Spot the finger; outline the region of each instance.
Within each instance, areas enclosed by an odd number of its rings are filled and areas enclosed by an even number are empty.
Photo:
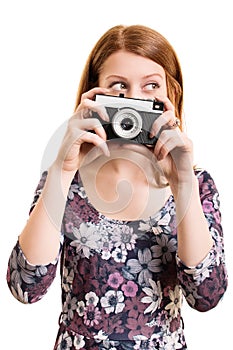
[[[93,111],[97,112],[102,119],[109,122],[109,118],[106,109],[103,105],[98,104],[94,99],[97,94],[108,94],[110,90],[106,88],[96,87],[82,94],[81,98],[81,102],[77,109],[77,110],[88,109],[89,109],[89,114],[84,112],[83,115],[88,117],[91,113],[90,112]]]
[[[86,98],[83,102],[84,108],[90,109],[89,110],[89,117],[93,116],[92,115],[92,112],[96,112],[102,120],[106,121],[107,122],[109,121],[109,117],[106,109],[104,105],[102,104],[100,104],[95,101],[87,99]]]
[[[101,138],[101,139],[105,141],[106,139],[106,133],[100,121],[96,118],[81,119],[76,119],[72,118],[69,123],[69,128],[71,131],[71,133],[73,129],[75,130],[80,129],[78,130],[88,131],[86,132],[95,131],[93,132]]]
[[[72,117],[75,118],[82,119],[91,118],[92,116],[92,112],[96,112],[102,120],[106,121],[107,122],[109,121],[109,117],[107,113],[107,111],[104,105],[98,104],[97,102],[86,98],[82,101],[76,110],[76,111]]]
[[[100,149],[105,156],[109,157],[110,155],[110,153],[106,142],[96,134],[92,133],[86,131],[86,132],[83,133],[81,137],[83,142],[81,143],[88,143],[94,145]]]
[[[165,149],[166,146],[165,145],[162,141],[161,143],[161,140],[157,140],[156,144],[154,148],[154,154],[157,160],[161,160],[166,152]]]
[[[161,133],[160,137],[157,142],[154,149],[154,153],[157,159],[159,160],[163,159],[177,147],[181,147],[185,144],[184,143],[181,137],[177,131],[172,129],[170,130],[166,130]]]
[[[88,118],[90,119],[76,120],[72,120],[70,127],[71,127],[78,136],[79,142],[84,143],[88,143],[93,144],[101,149],[103,153],[107,156],[109,156],[109,150],[107,145],[105,141],[106,141],[106,133],[102,125],[98,119],[92,118]],[[94,131],[94,133],[93,133],[89,131]]]
[[[107,94],[111,91],[109,89],[100,87],[96,87],[82,94],[81,98],[81,102],[82,101],[86,99],[90,99],[93,100],[95,98],[96,94]]]
[[[169,110],[170,111],[165,111],[160,117],[155,120],[152,126],[152,128],[150,132],[150,137],[152,138],[156,136],[158,139],[160,134],[164,129],[168,128],[173,127],[176,119],[174,115],[173,111]]]
[[[72,149],[78,148],[84,144],[87,144],[96,146],[107,156],[109,156],[109,150],[107,145],[104,139],[103,139],[96,134],[89,132],[85,130],[77,129],[73,128],[72,131],[67,134],[64,141],[65,141],[64,150],[64,154],[68,154],[68,152],[72,147],[76,147]]]
[[[163,102],[164,106],[164,110],[166,111],[170,111],[169,110],[175,113],[175,108],[174,106],[167,96],[157,95],[156,94],[155,98],[157,101],[162,102]]]

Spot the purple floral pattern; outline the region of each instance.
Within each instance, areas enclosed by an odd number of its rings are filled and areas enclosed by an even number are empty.
[[[206,171],[195,171],[199,181],[201,203],[214,241],[214,246],[208,255],[198,266],[191,268],[184,265],[177,255],[177,242],[174,198],[170,197],[161,210],[147,220],[127,221],[110,220],[96,211],[89,202],[78,173],[74,179],[69,192],[62,227],[61,251],[62,309],[59,329],[54,349],[59,350],[89,349],[96,350],[104,349],[119,350],[142,349],[148,350],[161,349],[187,349],[183,328],[183,321],[181,315],[182,298],[185,297],[191,307],[201,311],[206,311],[216,306],[227,288],[227,275],[225,266],[223,240],[218,194],[214,181]],[[10,288],[14,296],[23,303],[33,303],[43,297],[54,279],[59,258],[46,266],[32,266],[25,258],[17,242],[9,260],[7,279]],[[46,180],[46,172],[42,177],[35,194],[32,211]]]

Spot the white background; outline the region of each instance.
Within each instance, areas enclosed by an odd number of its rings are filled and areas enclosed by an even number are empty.
[[[27,218],[32,196],[40,175],[43,153],[52,134],[72,113],[80,75],[89,52],[100,36],[110,27],[117,24],[143,24],[153,27],[167,37],[177,51],[183,68],[185,92],[185,111],[188,134],[194,143],[196,163],[204,167],[212,174],[218,187],[221,197],[226,253],[230,284],[224,298],[215,309],[206,313],[200,313],[184,305],[183,314],[185,322],[185,329],[189,350],[215,350],[231,348],[232,330],[230,317],[233,311],[231,296],[233,292],[231,279],[233,270],[232,237],[231,219],[232,215],[232,141],[233,137],[232,124],[233,112],[232,103],[233,61],[232,38],[233,27],[231,1],[185,0],[122,1],[38,0],[8,0],[0,4],[0,89],[1,195],[0,276],[0,331],[4,348],[24,350],[51,350],[56,336],[60,302],[59,276],[55,281],[48,293],[41,301],[33,305],[22,305],[11,296],[5,281],[8,257]]]

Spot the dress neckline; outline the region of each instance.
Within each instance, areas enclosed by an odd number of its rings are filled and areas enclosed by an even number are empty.
[[[89,199],[85,190],[85,188],[80,175],[79,172],[75,177],[78,185],[80,189],[81,196],[87,203],[89,207],[92,211],[93,212],[99,216],[99,218],[113,224],[121,224],[136,223],[140,221],[143,222],[150,222],[151,220],[155,220],[156,222],[156,217],[158,217],[158,221],[160,219],[160,215],[159,215],[162,211],[166,211],[166,208],[172,203],[174,203],[174,197],[171,193],[165,201],[161,208],[157,210],[154,214],[147,216],[149,217],[135,219],[131,220],[123,219],[111,218],[104,214],[100,211],[96,209]]]

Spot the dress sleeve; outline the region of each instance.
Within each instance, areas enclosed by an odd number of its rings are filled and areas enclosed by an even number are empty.
[[[199,188],[202,207],[209,226],[209,230],[212,236],[214,243],[212,249],[202,262],[195,267],[188,267],[177,257],[178,277],[185,297],[190,306],[199,311],[207,311],[215,307],[223,296],[227,288],[228,278],[225,263],[224,245],[221,218],[219,196],[215,183],[209,173],[205,171],[200,171],[197,175],[199,182]]]
[[[21,249],[18,240],[11,253],[8,264],[7,277],[7,282],[10,289],[14,297],[23,303],[33,303],[41,299],[45,295],[47,291],[54,279],[56,275],[57,266],[59,259],[59,253],[57,258],[52,262],[46,265],[33,265],[28,262]],[[46,179],[47,173],[43,173],[40,181],[37,187],[35,192],[33,201],[30,209],[30,213],[31,213],[40,195],[45,183]],[[61,243],[60,247],[62,247],[62,236],[61,239]]]

